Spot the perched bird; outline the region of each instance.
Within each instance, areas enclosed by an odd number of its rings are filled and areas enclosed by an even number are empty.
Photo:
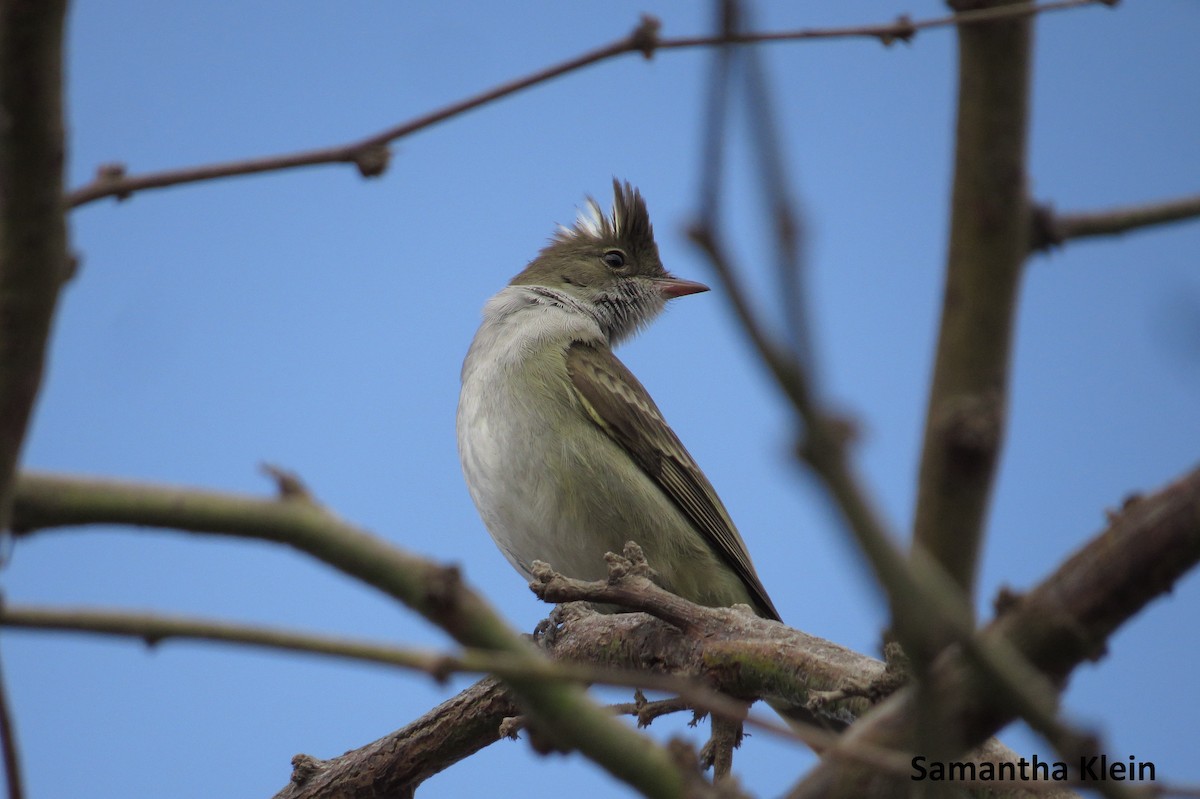
[[[645,202],[635,187],[615,181],[612,211],[607,218],[594,199],[572,228],[561,227],[548,245],[507,286],[489,300],[463,366],[457,418],[458,447],[468,490],[489,532],[509,561],[529,579],[531,562],[541,559],[566,576],[591,580],[605,577],[605,552],[620,552],[627,540],[639,543],[664,588],[695,602],[714,607],[745,603],[767,619],[780,617],[756,573],[746,547],[713,487],[670,427],[644,387],[613,353],[613,347],[651,322],[671,299],[708,290],[705,285],[672,277],[661,262]]]

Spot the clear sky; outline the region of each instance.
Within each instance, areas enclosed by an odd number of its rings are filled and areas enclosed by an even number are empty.
[[[677,51],[605,62],[402,140],[385,177],[365,182],[350,168],[325,167],[162,190],[78,209],[70,221],[82,268],[61,302],[48,375],[25,456],[27,466],[266,494],[260,461],[295,469],[336,512],[417,553],[455,564],[522,631],[546,614],[488,539],[463,486],[453,439],[458,370],[483,306],[592,192],[606,204],[613,175],[639,184],[648,201],[666,266],[683,278],[713,279],[682,233],[697,209],[706,51]],[[98,164],[121,160],[135,173],[347,142],[626,34],[643,10],[661,16],[665,36],[707,32],[707,3],[158,3],[82,0],[72,7],[69,48],[70,185],[86,182]],[[811,303],[824,396],[862,421],[858,466],[898,536],[908,529],[945,249],[955,64],[953,33],[942,29],[888,49],[866,40],[764,46],[787,149],[788,175],[808,210]],[[1200,223],[1069,246],[1031,261],[1020,299],[1009,436],[994,502],[979,599],[984,617],[998,587],[1028,588],[1104,524],[1104,511],[1193,467],[1200,458]],[[176,642],[152,651],[130,642],[6,630],[2,651],[33,797],[267,797],[287,782],[291,755],[334,756],[408,723],[467,682],[441,687],[404,672]],[[646,385],[725,500],[783,617],[803,630],[872,653],[887,614],[810,479],[788,459],[793,420],[716,291],[684,299],[620,355]],[[1031,181],[1036,197],[1067,211],[1151,201],[1200,191],[1200,11],[1190,0],[1163,0],[1055,14],[1038,21],[1031,141]],[[290,551],[144,530],[86,529],[20,543],[2,575],[5,601],[169,611],[445,648],[448,639],[409,612]],[[1107,659],[1079,670],[1065,699],[1070,718],[1097,726],[1115,757],[1154,760],[1161,778],[1200,782],[1195,740],[1200,582],[1193,575],[1113,637]],[[524,743],[501,742],[426,784],[422,796],[525,796],[528,784],[578,797],[629,795],[627,790],[577,757],[536,758]],[[750,282],[776,319],[763,220],[742,124],[731,134],[726,222]],[[773,28],[851,24],[942,15],[940,3],[863,1],[832,4],[762,3],[759,24]],[[756,733],[734,762],[757,795],[778,795],[810,758]],[[1016,729],[1004,737],[1024,752],[1048,750]]]

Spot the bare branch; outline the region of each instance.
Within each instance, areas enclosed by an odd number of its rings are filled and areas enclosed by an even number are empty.
[[[741,745],[743,738],[743,729],[741,723],[723,719],[713,719],[711,737],[701,750],[700,759],[703,768],[712,768],[714,782],[726,781],[732,776],[733,750]]]
[[[925,424],[914,526],[914,547],[924,548],[971,595],[985,520],[1006,425],[1009,364],[1019,278],[1028,249],[1029,212],[1025,180],[1030,72],[1030,19],[1026,17],[959,29],[958,109],[950,239],[938,344]],[[1009,3],[993,0],[986,5],[1009,8]]]
[[[413,555],[340,520],[309,499],[267,500],[244,496],[138,484],[23,473],[17,482],[13,530],[22,532],[67,525],[107,523],[170,528],[186,531],[264,540],[291,546],[403,602],[466,646],[501,652],[528,661],[532,670],[539,661],[529,644],[509,628],[484,599],[464,584],[456,569],[443,567]],[[561,746],[577,748],[615,776],[649,796],[678,797],[685,780],[670,754],[645,736],[625,726],[589,700],[581,688],[531,676],[510,678],[507,682],[542,728],[551,732]]]
[[[48,631],[67,631],[138,639],[153,647],[171,639],[227,643],[340,658],[419,671],[441,682],[454,673],[490,674],[500,678],[530,678],[674,692],[692,709],[739,721],[745,717],[743,706],[687,675],[659,673],[581,662],[539,660],[531,664],[528,658],[472,648],[454,654],[386,645],[368,641],[254,625],[153,613],[75,608],[54,609],[24,606],[1,605],[0,627]],[[762,722],[755,726],[783,737],[795,738],[793,731],[781,725]]]
[[[644,14],[639,24],[630,34],[609,44],[493,88],[379,132],[359,141],[337,146],[282,155],[130,176],[119,166],[102,167],[93,181],[72,191],[68,197],[69,206],[75,207],[109,196],[125,199],[136,191],[232,176],[251,174],[324,164],[354,163],[364,177],[375,177],[385,172],[390,156],[387,144],[491,102],[615,56],[638,51],[650,59],[657,45],[658,20]]]
[[[753,311],[727,254],[720,245],[712,228],[701,222],[690,230],[690,236],[708,257],[741,323],[784,394],[795,409],[804,426],[802,443],[797,447],[797,455],[810,467],[829,493],[866,558],[897,617],[896,633],[909,650],[915,652],[923,649],[922,638],[928,633],[931,619],[941,618],[938,614],[931,615],[927,596],[939,582],[921,584],[914,576],[909,564],[879,515],[851,464],[848,451],[851,429],[848,423],[823,411],[814,399],[809,376],[787,349],[770,336]],[[949,615],[963,615],[950,609],[963,601],[956,591],[945,595],[940,605]]]
[[[637,52],[649,60],[657,50],[703,47],[732,42],[743,43],[811,40],[837,38],[871,38],[889,44],[897,40],[910,40],[918,30],[982,23],[1005,17],[1022,16],[1094,4],[1114,4],[1116,0],[1060,0],[1005,10],[972,11],[915,22],[903,17],[891,24],[822,29],[807,29],[769,33],[741,33],[734,36],[659,38],[659,20],[645,14],[632,33],[609,44],[448,105],[355,142],[293,153],[128,176],[121,164],[101,165],[94,180],[68,193],[67,204],[74,208],[109,196],[124,200],[135,192],[207,180],[318,165],[353,163],[364,177],[376,177],[385,171],[391,156],[387,145],[408,135],[530,87],[616,56]]]
[[[913,21],[903,15],[892,23],[817,29],[800,29],[776,32],[736,32],[729,35],[664,39],[659,42],[658,49],[664,49],[727,44],[744,44],[848,38],[865,38],[878,40],[887,47],[897,41],[910,42],[919,31],[954,26],[971,26],[998,21],[1025,18],[1040,14],[1092,5],[1116,6],[1118,0],[1057,0],[1051,2],[972,9],[925,20]]]
[[[608,667],[653,669],[679,674],[706,674],[733,693],[754,692],[795,695],[797,684],[817,693],[820,688],[883,673],[882,663],[737,609],[714,609],[691,605],[689,610],[633,570],[625,570],[616,580],[585,583],[547,573],[556,590],[607,602],[620,601],[686,619],[690,633],[641,613],[603,614],[577,604],[561,607],[557,625],[543,641],[553,656]],[[469,705],[457,704],[445,714],[435,711],[399,733],[359,751],[333,761],[302,761],[319,764],[321,775],[336,784],[332,763],[345,779],[354,780],[369,756],[373,766],[387,773],[417,758],[413,750],[430,730],[442,730],[444,750],[422,750],[420,757],[442,762],[453,752],[468,754],[498,737],[495,726],[478,728],[487,742],[469,742],[443,732],[457,714],[471,712]],[[1086,549],[1107,564],[1087,563],[1047,581],[1027,598],[1010,605],[1002,622],[1012,629],[1023,629],[1032,622],[1044,626],[1037,636],[1046,641],[1079,635],[1078,620],[1036,597],[1057,597],[1064,588],[1055,581],[1100,573],[1096,581],[1083,591],[1104,591],[1108,588],[1106,570],[1119,565],[1125,553],[1117,549],[1108,564],[1110,542],[1102,537]],[[864,739],[835,746],[830,734],[817,731],[808,741],[822,750],[826,761],[840,761],[840,768],[862,767],[900,777],[907,786],[911,770],[911,749],[882,747]],[[1149,498],[1138,519],[1116,520],[1140,528],[1129,533],[1134,540],[1160,519],[1183,519],[1200,505],[1200,473],[1186,479],[1194,493],[1192,509],[1180,508],[1158,496]],[[1017,756],[992,741],[968,758],[980,763],[1018,762]],[[1071,795],[1060,786],[1020,783],[1001,787],[1000,794],[1027,796],[1021,790],[1060,796]],[[996,689],[984,680],[969,687],[996,702]],[[842,707],[856,714],[867,706],[863,699]],[[1164,551],[1155,548],[1138,567],[1143,568]],[[292,799],[310,795],[298,789],[287,794]],[[499,712],[492,721],[514,714]],[[1115,589],[1123,590],[1125,580],[1118,580]]]
[[[1059,686],[1081,662],[1102,658],[1109,635],[1152,600],[1171,590],[1174,583],[1200,561],[1200,471],[1199,467],[1156,493],[1129,501],[1111,520],[1107,529],[1083,547],[1029,593],[1006,603],[999,617],[982,630],[976,641],[988,648],[997,643],[1016,652]],[[929,690],[939,696],[938,716],[952,741],[964,751],[984,740],[1017,716],[1009,688],[978,672],[971,655],[956,647],[946,651],[933,664],[927,676]],[[916,690],[910,686],[892,695],[853,728],[845,740],[846,747],[863,742],[887,749],[910,749],[920,708]],[[852,795],[907,796],[908,782],[899,783],[825,759],[791,795],[797,798],[823,796],[834,783]],[[1094,738],[1058,742],[1060,754],[1071,743],[1084,751],[1099,746]],[[1088,783],[1089,787],[1110,792],[1117,783]]]
[[[397,666],[422,672],[440,681],[457,672],[512,672],[518,668],[528,668],[527,662],[498,653],[469,649],[456,656],[427,650],[415,650],[371,642],[261,626],[161,614],[87,608],[44,608],[6,604],[0,607],[0,626],[32,630],[77,632],[139,639],[152,647],[172,639],[240,644],[283,651],[330,656],[383,665]]]
[[[520,707],[507,689],[496,680],[488,678],[474,685],[403,728],[367,745],[328,760],[322,760],[306,755],[294,756],[291,782],[276,794],[275,799],[344,799],[357,796],[411,797],[423,781],[500,739],[500,727],[504,719],[521,713]]]
[[[744,330],[802,423],[796,452],[822,482],[849,529],[863,549],[888,597],[895,603],[908,594],[905,561],[849,463],[848,446],[853,437],[853,426],[846,420],[821,409],[814,383],[814,357],[808,350],[810,345],[796,291],[802,260],[795,215],[785,184],[772,178],[769,203],[775,208],[780,269],[786,273],[783,292],[788,299],[789,317],[796,332],[790,345],[772,335],[756,313],[730,256],[720,241],[719,226],[721,165],[728,121],[730,85],[736,52],[727,45],[714,54],[706,118],[699,220],[689,228],[689,236],[707,257]],[[759,132],[756,145],[766,172],[777,172],[781,169],[770,115],[756,114],[754,125]],[[739,4],[730,1],[721,5],[721,37],[727,42],[740,35],[738,25]],[[761,70],[751,70],[751,96],[763,94]]]
[[[16,735],[16,729],[8,699],[7,683],[0,669],[0,745],[2,749],[8,799],[23,799],[25,794],[21,763]]]
[[[728,254],[719,240],[717,232],[711,220],[701,220],[689,229],[688,235],[708,259],[721,284],[723,292],[728,298],[739,321],[785,395],[801,416],[809,430],[807,437],[812,439],[814,422],[821,425],[809,377],[786,347],[774,338],[762,324],[749,299]]]
[[[40,388],[48,341],[59,292],[68,272],[67,237],[63,191],[64,136],[62,102],[62,43],[66,0],[29,3],[6,0],[0,3],[0,530],[7,528],[12,494],[12,484],[34,404]]]
[[[738,609],[684,608],[651,583],[639,589],[640,573],[628,568],[620,580],[594,583],[564,582],[562,587],[599,601],[623,601],[658,612],[665,608],[700,634],[690,634],[641,614],[601,614],[577,605],[560,617],[549,639],[542,639],[555,657],[592,664],[589,668],[653,668],[677,674],[721,674],[734,691],[798,697],[796,685],[815,693],[884,670],[881,663]],[[1096,657],[1108,635],[1200,557],[1200,474],[1199,469],[1161,493],[1132,502],[1112,520],[1112,526],[1030,594],[1007,603],[1000,619],[989,627],[984,637],[1006,637],[1021,629],[1022,652],[1028,642],[1044,657],[1035,663],[1058,681],[1083,659]],[[350,787],[370,777],[408,791],[424,778],[499,738],[499,721],[520,711],[486,682],[394,735],[332,761],[298,756],[293,783],[279,796],[291,799],[348,795]],[[934,668],[935,685],[949,687],[948,723],[998,726],[1012,710],[993,682],[977,677],[967,655],[949,652]],[[826,766],[849,769],[856,764],[906,778],[901,754],[909,746],[894,746],[856,735],[851,741],[826,752]],[[993,747],[976,756],[990,762],[1013,761],[1015,754]],[[864,719],[865,730],[887,731],[887,723]],[[833,741],[826,735],[811,742],[826,750]],[[984,727],[973,727],[973,734],[986,735]],[[647,680],[664,675],[647,674],[639,677]]]
[[[650,701],[645,696],[640,689],[635,692],[635,701],[609,706],[615,712],[636,717],[638,726],[643,728],[651,725],[653,721],[661,717],[684,711],[691,711],[694,715],[698,715],[690,702],[677,696],[666,699]]]
[[[1101,211],[1058,214],[1048,203],[1034,207],[1030,251],[1048,251],[1072,239],[1117,235],[1147,227],[1200,218],[1200,194],[1188,197],[1148,204],[1122,207]]]

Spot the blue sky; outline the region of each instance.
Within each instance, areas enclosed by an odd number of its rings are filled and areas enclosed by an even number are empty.
[[[325,167],[168,189],[80,208],[70,221],[82,268],[61,302],[47,380],[24,456],[27,466],[265,494],[262,460],[293,468],[339,514],[432,559],[453,563],[523,631],[546,614],[488,539],[462,484],[453,434],[459,368],[485,299],[504,285],[592,192],[605,201],[613,175],[639,184],[648,200],[666,266],[681,277],[713,280],[682,232],[697,210],[706,51],[680,51],[605,62],[399,141],[387,175],[365,182],[350,168]],[[624,35],[644,10],[661,17],[665,36],[707,32],[708,5],[651,2],[484,4],[255,2],[209,5],[82,0],[71,10],[69,52],[70,185],[81,185],[101,162],[123,161],[133,173],[347,142]],[[864,40],[766,46],[792,181],[806,205],[811,271],[808,282],[824,394],[863,423],[859,468],[898,535],[909,525],[944,257],[953,117],[954,37],[943,29],[890,49]],[[1030,587],[1104,524],[1103,511],[1196,465],[1200,441],[1200,223],[1068,246],[1029,262],[1017,328],[1010,427],[982,566],[981,613],[1000,586]],[[333,756],[402,726],[467,682],[441,687],[403,672],[176,642],[152,651],[129,642],[5,631],[2,655],[19,725],[31,796],[268,796],[287,781],[293,753]],[[872,653],[887,614],[812,481],[788,460],[792,418],[716,291],[684,299],[620,355],[648,388],[729,506],[783,618],[806,631]],[[1049,15],[1038,23],[1031,139],[1031,183],[1036,197],[1069,211],[1189,195],[1200,189],[1200,13],[1187,0],[1163,0]],[[448,639],[409,612],[292,553],[261,545],[119,529],[88,529],[23,541],[2,574],[6,602],[147,609],[268,623],[435,648]],[[1115,756],[1154,760],[1162,778],[1200,782],[1190,709],[1200,705],[1194,667],[1200,584],[1192,575],[1116,635],[1106,660],[1079,670],[1064,701],[1071,718],[1097,726]],[[502,742],[426,784],[425,796],[517,795],[530,783],[582,797],[629,794],[579,757],[534,757],[524,743]],[[771,306],[769,251],[743,125],[731,131],[725,209],[732,244],[762,302]],[[762,3],[759,24],[773,28],[851,24],[942,15],[936,2]],[[758,733],[734,762],[757,795],[779,794],[810,757]],[[1024,751],[1047,750],[1016,728],[1004,738]]]

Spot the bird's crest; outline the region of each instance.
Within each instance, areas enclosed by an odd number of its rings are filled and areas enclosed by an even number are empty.
[[[589,197],[573,226],[560,225],[554,236],[554,243],[566,243],[589,239],[600,240],[617,240],[628,243],[633,250],[642,245],[654,245],[653,231],[645,201],[638,190],[631,184],[613,179],[614,196],[611,214],[606,216],[602,208],[594,198]]]

